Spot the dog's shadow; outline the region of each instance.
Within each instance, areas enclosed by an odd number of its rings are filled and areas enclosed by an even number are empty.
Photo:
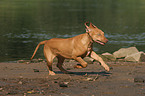
[[[69,72],[68,74],[72,75],[70,74],[74,75],[78,75],[82,76],[87,74],[88,75],[94,75],[92,74],[96,75],[94,74],[104,76],[110,76],[112,73],[104,71],[100,71],[102,72]],[[56,74],[65,74],[63,72],[59,71],[55,71]]]

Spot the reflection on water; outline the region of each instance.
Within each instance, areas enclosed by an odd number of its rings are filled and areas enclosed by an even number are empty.
[[[145,51],[145,11],[145,0],[123,0],[125,1],[117,0],[62,0],[64,1],[58,0],[18,0],[2,0],[0,3],[0,44],[1,42],[0,51],[0,57],[1,55],[0,61],[11,61],[19,59],[26,59],[30,58],[37,44],[41,41],[52,38],[66,38],[75,36],[81,34],[85,32],[84,22],[90,21],[99,28],[105,32],[105,36],[110,40],[104,47],[98,44],[94,44],[94,49],[97,53],[108,52],[112,53],[122,47],[126,47],[135,46],[141,51]],[[44,58],[43,55],[43,46],[37,53],[36,57]]]

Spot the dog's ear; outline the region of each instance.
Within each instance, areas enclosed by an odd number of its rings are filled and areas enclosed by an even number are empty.
[[[90,24],[89,28],[98,28],[90,22]]]
[[[86,22],[85,24],[86,28],[86,32],[88,32],[92,30],[86,25],[90,22]]]
[[[90,22],[85,22],[85,25],[88,30],[90,28],[86,25]]]

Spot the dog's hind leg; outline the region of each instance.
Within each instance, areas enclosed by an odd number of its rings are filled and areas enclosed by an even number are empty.
[[[44,46],[44,54],[47,62],[48,72],[49,70],[49,75],[55,75],[55,74],[52,69],[53,58],[54,60],[55,56],[55,54],[54,56],[48,47],[46,50]]]
[[[65,59],[64,57],[58,56],[57,55],[58,61],[57,66],[63,73],[68,74],[70,73],[62,67],[63,63]]]

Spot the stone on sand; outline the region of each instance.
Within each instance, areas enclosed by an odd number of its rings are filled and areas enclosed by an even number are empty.
[[[85,61],[90,64],[92,64],[94,61],[94,59],[90,57],[85,57],[84,60]]]
[[[125,57],[125,61],[140,62],[141,60],[143,62],[144,59],[142,58],[145,58],[144,52],[138,52],[130,55],[128,55]]]
[[[117,51],[116,50],[113,54],[115,58],[120,58],[125,57],[132,54],[137,53],[139,52],[136,47],[131,47],[127,48],[122,48]]]
[[[106,60],[104,61],[112,60],[110,61],[115,61],[117,59],[114,57],[115,56],[110,53],[106,52],[107,53],[103,53],[101,57],[104,59]]]

